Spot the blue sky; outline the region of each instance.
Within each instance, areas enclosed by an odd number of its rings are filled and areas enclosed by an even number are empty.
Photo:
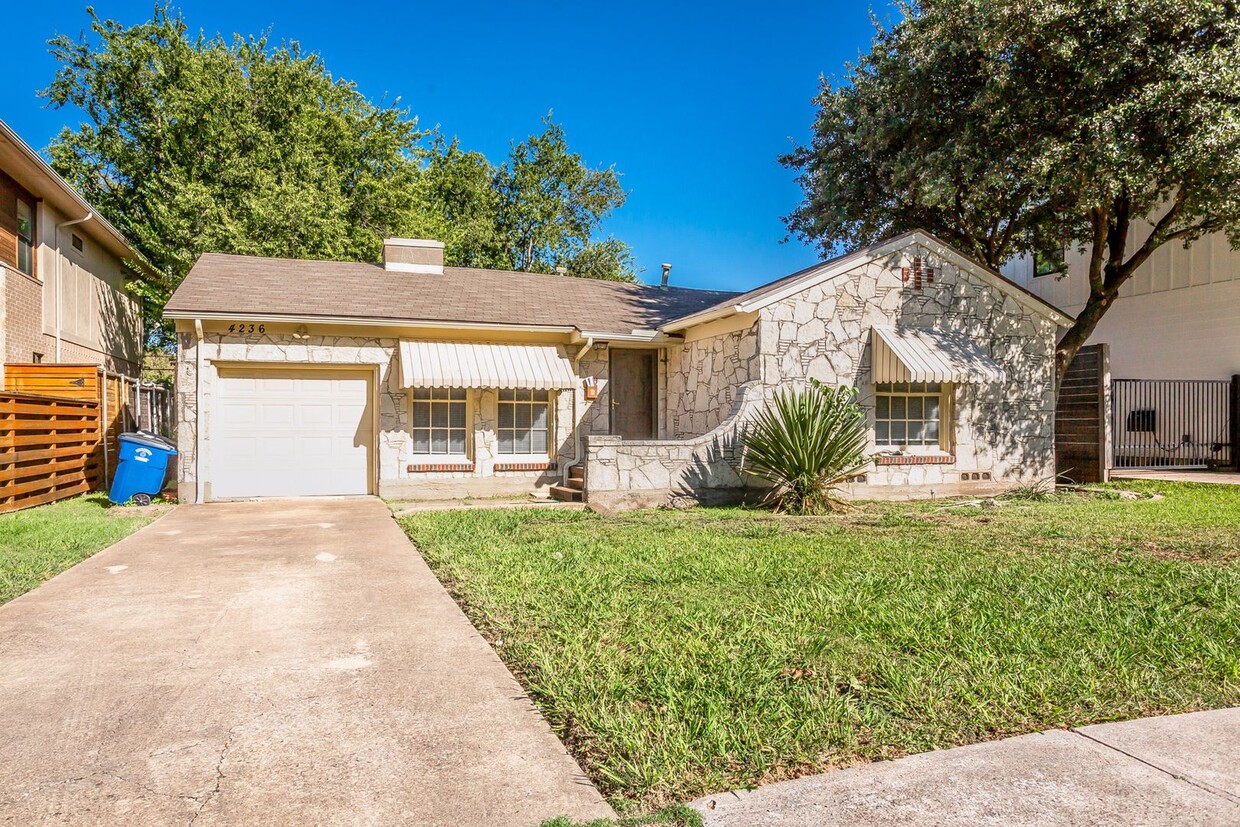
[[[400,99],[425,126],[437,126],[498,162],[513,141],[538,130],[548,109],[566,127],[570,145],[593,165],[616,165],[630,194],[628,203],[607,222],[606,230],[631,243],[646,280],[657,280],[663,260],[674,263],[673,284],[718,289],[745,289],[811,263],[819,256],[797,240],[784,244],[782,217],[796,206],[800,189],[776,158],[808,138],[819,75],[835,76],[870,43],[869,3],[616,3],[562,2],[492,3],[354,2],[348,3],[187,0],[178,4],[191,28],[227,34],[265,31],[319,53],[335,76],[352,79],[372,101]],[[56,68],[44,42],[57,31],[76,35],[86,26],[85,1],[44,0],[14,5],[7,15],[6,66],[6,81],[0,88],[0,116],[40,150],[64,124],[78,121],[78,113],[47,109],[35,93],[48,84]],[[98,14],[132,24],[149,18],[152,3],[96,0]]]

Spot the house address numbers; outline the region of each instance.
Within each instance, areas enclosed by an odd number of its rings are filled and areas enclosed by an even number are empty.
[[[265,324],[243,323],[235,323],[229,325],[227,329],[228,333],[245,334],[257,333],[261,334],[265,333]]]

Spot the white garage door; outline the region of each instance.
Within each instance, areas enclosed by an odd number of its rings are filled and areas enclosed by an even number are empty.
[[[366,372],[239,368],[220,370],[214,430],[210,440],[211,498],[272,497],[322,495],[363,495],[369,493],[373,427],[369,376]]]

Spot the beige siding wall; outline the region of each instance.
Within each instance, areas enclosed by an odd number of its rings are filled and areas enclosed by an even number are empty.
[[[110,369],[128,373],[136,372],[141,354],[141,321],[138,301],[125,288],[126,269],[122,262],[101,247],[80,227],[65,227],[60,232],[61,251],[57,251],[56,224],[70,219],[44,203],[40,208],[38,257],[43,286],[41,301],[41,330],[51,349],[47,351],[47,361],[53,360],[58,321],[62,340],[60,361],[85,361],[108,365]],[[83,240],[83,250],[76,251],[71,244],[74,233]],[[57,287],[57,259],[59,263],[59,291]]]
[[[1116,378],[1185,378],[1222,379],[1240,371],[1240,326],[1234,321],[1240,308],[1240,251],[1233,250],[1224,235],[1216,234],[1203,238],[1187,248],[1175,242],[1161,246],[1121,289],[1119,299],[1105,314],[1089,343],[1109,343],[1112,372]],[[1032,261],[1026,257],[1014,259],[1002,268],[1005,275],[1069,313],[1076,314],[1088,299],[1088,254],[1069,250],[1066,276],[1033,276]],[[1130,253],[1149,233],[1149,224],[1139,224],[1130,245]]]

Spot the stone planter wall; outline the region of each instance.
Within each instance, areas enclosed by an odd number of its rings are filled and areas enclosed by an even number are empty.
[[[760,483],[746,476],[742,471],[738,430],[760,409],[764,399],[763,387],[757,382],[749,382],[735,389],[734,400],[722,422],[706,434],[683,440],[624,440],[617,436],[593,435],[586,437],[585,464],[587,502],[609,509],[626,509],[665,505],[714,504],[752,499],[764,491]]]

